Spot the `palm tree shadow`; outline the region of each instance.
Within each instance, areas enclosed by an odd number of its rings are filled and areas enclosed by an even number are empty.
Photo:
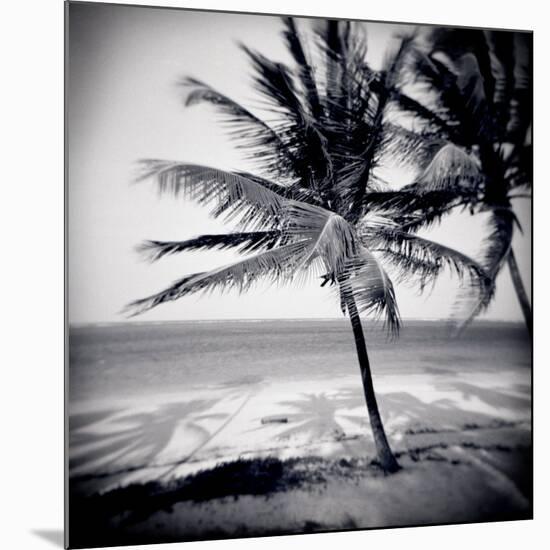
[[[454,389],[460,391],[465,399],[477,398],[486,404],[497,409],[524,409],[530,407],[531,401],[529,397],[520,397],[508,394],[504,392],[457,381],[452,384]]]
[[[413,433],[417,430],[428,430],[432,431],[462,429],[469,426],[473,427],[490,426],[496,420],[500,420],[496,410],[494,415],[483,412],[465,409],[460,406],[460,402],[447,398],[440,399],[427,403],[407,392],[393,392],[379,395],[379,404],[384,423],[392,427],[393,431]],[[497,391],[457,382],[453,387],[467,393],[471,397],[478,397],[492,406],[509,407],[511,403],[515,405],[520,402],[523,406],[525,400],[504,394]]]
[[[200,441],[208,438],[210,433],[199,423],[210,418],[218,418],[220,414],[205,412],[218,402],[212,399],[205,399],[164,405],[153,411],[112,417],[97,415],[107,422],[107,426],[114,429],[101,432],[89,430],[89,424],[77,422],[77,427],[70,434],[70,444],[71,448],[69,466],[70,470],[83,469],[93,464],[97,465],[94,472],[97,476],[109,473],[115,465],[119,470],[130,465],[134,468],[149,466],[168,445],[177,427],[185,422],[186,435]]]
[[[407,433],[414,433],[418,430],[439,431],[451,430],[494,425],[494,420],[500,420],[498,408],[516,409],[529,406],[530,399],[453,380],[445,389],[461,391],[464,399],[477,398],[496,409],[494,414],[466,409],[461,406],[461,402],[447,397],[426,402],[408,392],[379,393],[377,398],[384,424],[388,426],[388,434]],[[302,393],[299,399],[278,402],[281,405],[289,408],[293,411],[284,415],[291,426],[278,432],[275,437],[279,440],[290,439],[297,436],[307,436],[309,440],[317,440],[328,435],[345,435],[342,420],[346,421],[370,434],[364,397],[360,388],[351,387],[332,394],[322,393]],[[269,429],[269,425],[262,425],[248,431],[255,431]]]
[[[165,478],[173,474],[176,469],[190,460],[220,432],[224,430],[227,425],[235,418],[246,405],[253,396],[254,392],[250,392],[237,408],[230,413],[202,415],[200,418],[214,418],[218,419],[222,418],[225,420],[215,430],[207,434],[199,444],[194,447],[192,451],[188,453],[182,458],[166,465],[170,468],[164,472],[161,477]]]
[[[119,412],[119,409],[107,409],[105,410],[82,413],[70,414],[69,419],[69,428],[70,432],[75,432],[91,426],[105,420]]]
[[[361,397],[357,397],[357,392],[350,391],[328,395],[324,392],[319,394],[309,393],[302,393],[299,399],[279,402],[279,404],[290,408],[296,411],[286,415],[289,421],[293,426],[279,433],[277,439],[282,440],[292,438],[299,435],[307,435],[310,440],[317,440],[329,434],[340,436],[345,435],[341,422],[344,417],[348,422],[360,424],[365,421],[364,417],[347,414],[343,414],[342,410],[353,409],[364,403]]]
[[[487,422],[493,418],[488,415],[462,410],[454,400],[447,398],[442,398],[427,403],[410,393],[404,391],[400,392],[381,393],[377,395],[378,406],[388,435],[399,433],[412,427],[427,427],[435,429],[445,429],[457,425],[461,420],[465,423],[470,422]],[[360,389],[351,388],[338,393],[337,400],[341,407],[350,409],[361,407],[362,409],[358,416],[351,416],[340,413],[341,417],[354,421],[370,435],[370,429],[365,400]]]

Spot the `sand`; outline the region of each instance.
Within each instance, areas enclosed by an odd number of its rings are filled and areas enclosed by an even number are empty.
[[[88,510],[86,536],[78,519],[72,522],[73,546],[96,532],[98,544],[179,540],[342,529],[525,518],[531,515],[531,404],[530,370],[469,373],[434,370],[434,374],[376,375],[375,386],[389,441],[403,469],[387,477],[371,461],[376,458],[358,376],[264,383],[256,382],[195,388],[175,394],[164,393],[146,401],[136,398],[81,403],[71,406],[70,475],[72,503],[83,503],[93,495],[104,495],[91,502],[114,502],[110,515],[100,517],[101,529],[93,529],[93,510]],[[229,496],[218,489],[229,479],[230,464],[253,465],[253,476],[275,476],[262,470],[266,464],[276,464],[280,482],[259,492],[245,485],[236,485]],[[146,482],[146,513],[129,521],[124,502],[129,496],[128,488],[143,487]],[[196,498],[212,487],[212,476],[205,486],[203,472],[216,472],[218,488],[207,498]],[[160,493],[167,500],[161,508],[151,504]],[[251,473],[239,471],[239,483]]]

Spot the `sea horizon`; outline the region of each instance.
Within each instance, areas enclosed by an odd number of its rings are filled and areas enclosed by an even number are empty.
[[[333,322],[338,321],[349,322],[349,318],[342,316],[336,317],[286,317],[232,318],[185,319],[151,320],[127,320],[101,321],[67,322],[69,328],[100,327],[128,325],[157,325],[188,324],[192,323],[197,324],[209,324],[230,322],[245,323],[272,322],[298,322],[302,321],[315,322]],[[507,319],[489,318],[481,319],[477,318],[471,321],[471,325],[490,323],[520,325],[525,322],[521,319]],[[447,323],[453,321],[448,317],[406,317],[401,319],[402,323],[421,322],[443,322]],[[375,324],[384,324],[382,319],[362,319],[362,323]]]

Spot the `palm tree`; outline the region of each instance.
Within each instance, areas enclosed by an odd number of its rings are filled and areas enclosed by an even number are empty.
[[[531,69],[532,35],[528,33],[461,29],[432,30],[423,44],[417,41],[415,54],[408,70],[414,83],[416,101],[404,96],[400,100],[401,107],[411,113],[438,137],[426,139],[424,151],[428,160],[414,183],[394,192],[372,193],[368,199],[369,204],[395,211],[403,229],[412,230],[427,226],[458,207],[469,208],[471,213],[489,212],[489,229],[481,253],[481,264],[494,283],[504,264],[508,265],[528,330],[532,335],[532,317],[530,305],[518,268],[512,244],[514,226],[521,228],[513,210],[512,201],[517,198],[528,198],[532,179],[532,146],[531,142],[532,104]],[[489,305],[493,293],[488,293],[470,305],[467,323]]]
[[[209,208],[212,215],[232,222],[237,229],[226,234],[204,235],[185,241],[147,241],[140,248],[153,260],[182,251],[209,249],[234,249],[245,258],[212,271],[187,275],[160,292],[130,304],[129,310],[133,315],[190,294],[218,289],[235,289],[243,293],[260,279],[281,284],[319,275],[323,286],[330,282],[339,295],[342,312],[349,314],[356,346],[365,397],[379,463],[386,472],[395,472],[399,467],[387,440],[377,402],[360,314],[385,315],[385,327],[394,335],[401,325],[393,285],[380,260],[388,260],[398,275],[416,275],[422,287],[448,266],[466,283],[480,293],[485,292],[485,274],[474,261],[459,253],[400,229],[392,220],[368,209],[365,199],[369,191],[382,188],[377,173],[380,160],[400,147],[413,149],[420,138],[390,122],[388,112],[396,100],[392,91],[398,86],[399,75],[411,38],[403,38],[380,71],[373,71],[366,63],[366,38],[359,25],[329,21],[315,30],[311,39],[312,55],[307,55],[294,19],[285,17],[283,37],[295,64],[292,69],[242,45],[254,71],[254,84],[273,119],[268,123],[250,110],[201,81],[187,77],[182,83],[188,90],[186,105],[207,102],[215,107],[257,170],[256,174],[161,160],[145,160],[141,178],[155,180],[161,192],[192,199]]]

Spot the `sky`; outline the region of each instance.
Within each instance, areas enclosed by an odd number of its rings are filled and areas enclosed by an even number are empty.
[[[127,320],[120,312],[127,303],[158,291],[184,275],[224,265],[237,258],[232,251],[182,253],[149,265],[134,250],[142,240],[181,240],[206,233],[226,232],[229,228],[211,217],[200,206],[167,196],[159,197],[152,182],[133,183],[137,160],[144,158],[159,158],[208,165],[224,169],[249,169],[209,106],[183,107],[183,93],[175,84],[183,76],[195,76],[243,104],[257,110],[259,101],[252,88],[250,66],[237,45],[240,41],[272,58],[289,63],[280,35],[282,25],[277,17],[104,5],[70,4],[68,90],[68,259],[69,323],[113,322]],[[242,296],[235,292],[190,296],[154,309],[137,318],[142,321],[253,318],[329,318],[341,315],[335,293],[313,282],[304,286],[271,287],[261,284]],[[430,294],[419,296],[413,285],[397,285],[396,292],[402,318],[445,318],[450,314],[459,283],[456,279],[444,273]],[[473,256],[479,252],[484,234],[484,217],[457,212],[423,235]],[[516,230],[513,245],[524,281],[530,296],[531,240],[530,200],[518,199],[514,205],[524,234]],[[483,318],[520,321],[522,315],[506,268],[498,278],[496,298]],[[401,27],[391,24],[367,23],[368,61],[377,68]],[[397,187],[408,182],[412,174],[387,166],[383,176]],[[312,22],[300,19],[299,26],[304,31]]]

